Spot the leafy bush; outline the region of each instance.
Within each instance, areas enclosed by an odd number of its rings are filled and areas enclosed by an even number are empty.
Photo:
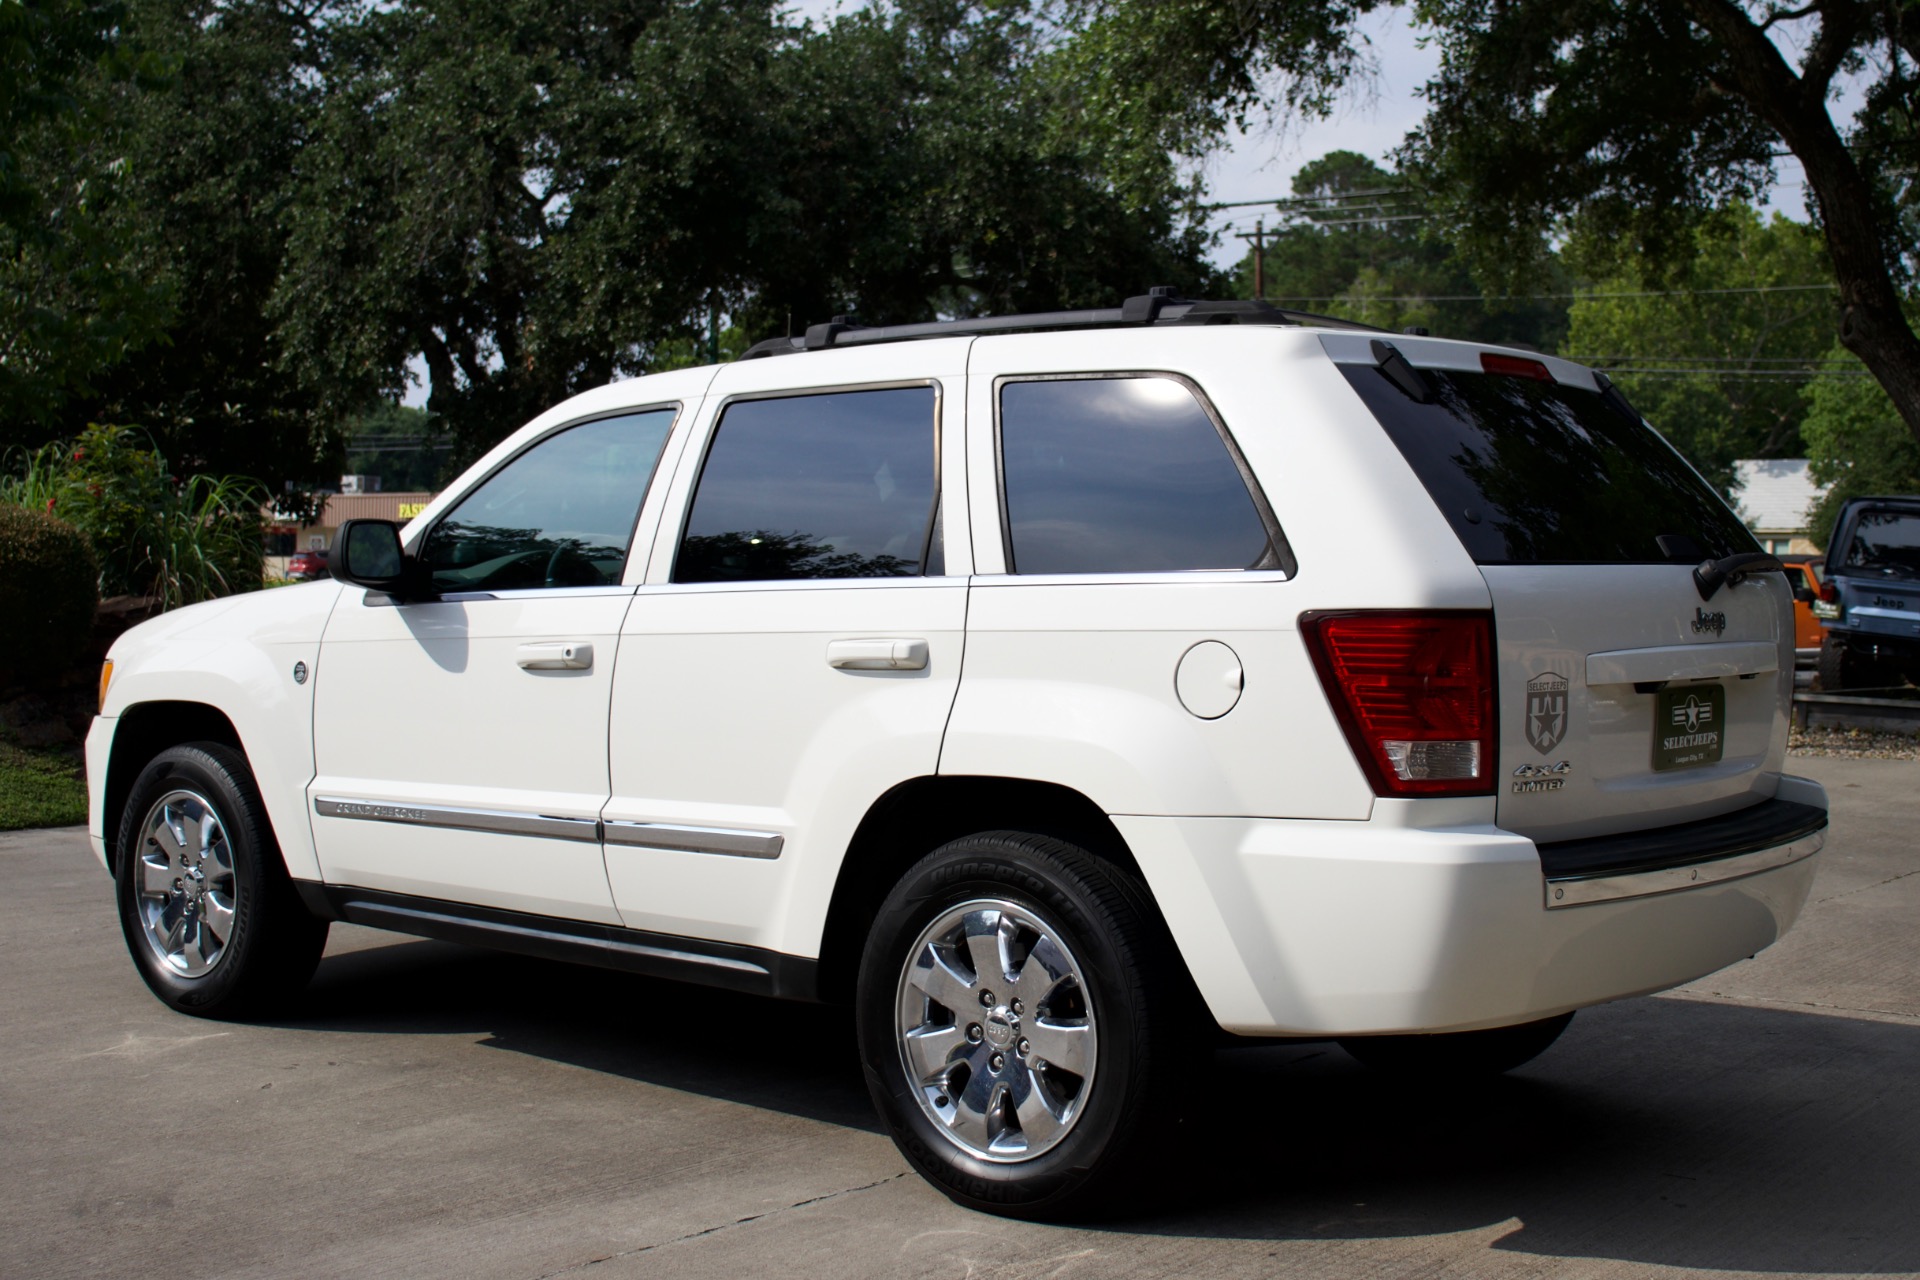
[[[27,456],[17,475],[0,483],[0,498],[56,514],[89,536],[100,562],[99,585],[104,595],[134,594],[160,596],[166,608],[255,589],[262,585],[263,559],[260,513],[266,494],[256,482],[236,477],[191,476],[180,481],[157,450],[143,447],[136,430],[94,423],[74,441],[49,444]]]
[[[87,652],[97,603],[97,566],[87,539],[73,526],[43,511],[0,501],[0,619],[0,686],[26,675],[46,676],[64,672]]]

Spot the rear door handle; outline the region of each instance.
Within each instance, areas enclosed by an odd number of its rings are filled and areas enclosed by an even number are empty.
[[[929,650],[927,641],[919,638],[836,639],[827,645],[827,661],[833,668],[853,670],[923,670],[928,666]]]
[[[519,645],[515,654],[517,666],[529,670],[583,670],[592,668],[594,657],[593,645],[585,642],[538,642]]]

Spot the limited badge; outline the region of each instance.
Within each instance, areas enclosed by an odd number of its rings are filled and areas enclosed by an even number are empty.
[[[1568,717],[1568,678],[1557,673],[1546,672],[1528,681],[1525,717],[1525,735],[1528,742],[1541,754],[1547,754],[1560,744],[1566,733]]]

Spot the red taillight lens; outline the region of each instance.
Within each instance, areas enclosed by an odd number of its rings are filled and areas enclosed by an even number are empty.
[[[1839,602],[1837,589],[1832,582],[1822,581],[1817,585],[1817,593],[1821,601],[1831,604]]]
[[[1483,612],[1424,611],[1309,614],[1302,617],[1302,630],[1323,685],[1353,749],[1377,794],[1387,796],[1490,795],[1495,758],[1495,687],[1492,616]]]
[[[1481,353],[1481,362],[1483,373],[1524,378],[1553,382],[1553,375],[1544,363],[1538,360],[1492,353]]]

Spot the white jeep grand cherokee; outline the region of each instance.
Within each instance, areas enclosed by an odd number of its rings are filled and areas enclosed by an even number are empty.
[[[298,990],[335,919],[786,997],[854,1002],[865,1072],[883,1122],[917,1169],[961,1203],[1029,1217],[1072,1213],[1117,1190],[1173,1118],[1214,1026],[1244,1036],[1335,1038],[1369,1065],[1434,1072],[1503,1071],[1544,1050],[1579,1007],[1682,984],[1765,948],[1790,926],[1806,897],[1827,819],[1821,787],[1783,772],[1794,649],[1789,585],[1715,494],[1595,372],[1552,357],[1370,330],[1248,303],[1187,303],[1159,290],[1114,310],[866,329],[841,321],[759,346],[742,362],[636,378],[579,395],[512,434],[406,526],[350,521],[335,541],[332,579],[184,609],[135,629],[115,646],[88,748],[92,842],[113,874],[130,953],[156,995],[183,1013],[242,1017]]]

